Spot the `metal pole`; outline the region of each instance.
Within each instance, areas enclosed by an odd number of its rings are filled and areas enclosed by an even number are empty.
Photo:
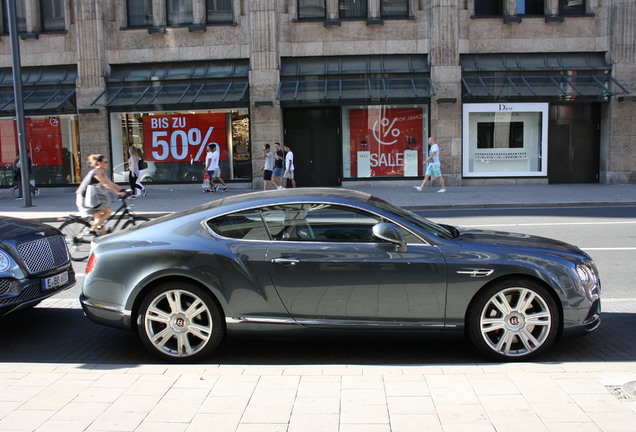
[[[19,37],[17,25],[16,8],[15,0],[6,0],[11,48],[13,79],[16,117],[21,171],[21,187],[24,203],[24,207],[31,207],[30,182],[30,169],[26,143],[24,106],[23,101],[23,94],[19,45]]]

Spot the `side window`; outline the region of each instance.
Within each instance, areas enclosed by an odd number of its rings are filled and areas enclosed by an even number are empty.
[[[478,17],[483,16],[503,16],[503,0],[474,0],[474,6],[475,10],[474,15]]]
[[[325,19],[326,15],[326,5],[325,0],[298,0],[298,20],[309,19]]]
[[[367,0],[339,0],[339,15],[341,19],[366,19],[368,16],[368,7]]]
[[[408,17],[409,13],[409,9],[408,0],[381,0],[380,6],[381,8],[381,18],[404,18]]]
[[[193,4],[192,0],[166,0],[167,16],[167,21],[168,25],[187,25],[192,24],[193,20]]]
[[[232,0],[207,0],[207,23],[232,23],[234,18],[232,4]]]
[[[266,228],[261,219],[261,214],[259,210],[248,210],[241,212],[233,213],[215,218],[207,222],[210,229],[220,236],[236,239],[249,240],[262,240],[269,241],[270,238]]]
[[[65,30],[64,11],[64,0],[40,0],[40,5],[42,28],[45,31],[60,31]]]
[[[581,15],[585,15],[586,11],[586,0],[559,0],[559,14],[564,16]]]
[[[139,27],[152,26],[153,22],[153,15],[152,0],[127,0],[127,23],[128,27]]]

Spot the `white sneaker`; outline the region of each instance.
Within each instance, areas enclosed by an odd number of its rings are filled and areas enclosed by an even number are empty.
[[[446,191],[446,189],[444,188],[441,189],[436,192],[439,193],[445,193]]]
[[[283,186],[279,186],[278,185],[277,190],[281,190],[285,188]]]
[[[423,191],[421,190],[423,189],[419,186],[412,186],[419,192]]]

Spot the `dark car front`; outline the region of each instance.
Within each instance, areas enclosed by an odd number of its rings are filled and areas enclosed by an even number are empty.
[[[14,218],[0,217],[0,316],[14,311],[32,306],[44,299],[55,294],[72,287],[75,283],[75,276],[63,235],[56,228],[41,223]]]

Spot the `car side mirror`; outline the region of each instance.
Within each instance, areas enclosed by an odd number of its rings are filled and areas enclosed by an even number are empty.
[[[373,226],[373,235],[381,240],[389,242],[397,245],[398,251],[403,253],[407,251],[407,247],[402,235],[401,229],[397,225],[390,223],[379,223]]]

